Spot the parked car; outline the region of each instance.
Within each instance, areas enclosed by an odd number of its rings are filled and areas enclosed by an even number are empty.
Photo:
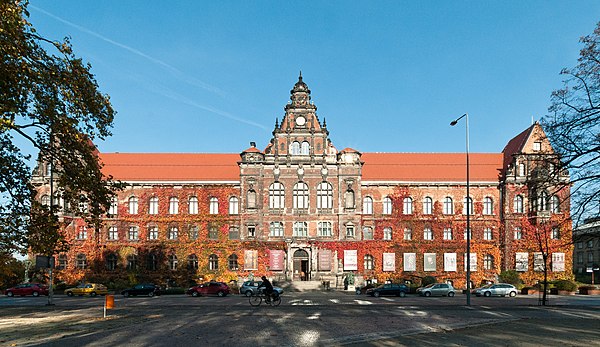
[[[24,296],[31,295],[35,297],[42,295],[49,295],[48,287],[45,285],[37,283],[24,283],[11,288],[5,289],[5,294],[10,297],[12,297],[16,295],[20,296]]]
[[[216,295],[220,297],[226,296],[231,292],[229,287],[226,283],[220,282],[211,281],[192,287],[187,290],[186,294],[190,295],[194,297],[210,295]]]
[[[153,284],[138,284],[130,288],[126,289],[122,291],[121,290],[121,294],[126,297],[130,296],[145,295],[152,297],[152,296],[159,295],[161,294],[160,289],[159,287]]]
[[[388,295],[393,295],[403,297],[409,292],[409,288],[403,284],[383,284],[377,287],[371,288],[366,290],[366,294],[376,297]]]
[[[107,295],[108,291],[107,287],[102,284],[92,283],[84,283],[72,288],[64,289],[64,293],[69,296],[79,295],[80,296],[87,295],[92,296],[101,295]]]
[[[489,284],[484,286],[480,288],[475,289],[472,293],[473,293],[477,296],[487,296],[485,297],[494,296],[504,296],[508,295],[511,297],[515,297],[518,291],[516,287],[510,284],[502,283],[498,283],[496,284]]]
[[[252,295],[257,293],[258,292],[258,288],[262,285],[262,281],[245,281],[240,288],[240,294],[242,294],[246,296],[252,296]],[[279,295],[283,294],[283,289],[279,287],[275,286],[273,286],[274,291],[278,293]]]
[[[434,283],[417,289],[417,293],[422,296],[427,296],[425,297],[434,296],[447,296],[451,297],[455,296],[455,290],[451,284],[445,283]]]

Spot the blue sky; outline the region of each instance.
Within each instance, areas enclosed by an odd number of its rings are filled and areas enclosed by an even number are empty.
[[[98,144],[101,152],[184,152],[239,153],[254,140],[261,149],[270,141],[276,117],[280,119],[300,70],[311,91],[320,119],[326,118],[332,141],[338,149],[351,147],[363,152],[463,152],[465,147],[464,128],[449,127],[449,121],[468,111],[470,119],[470,151],[475,152],[500,152],[508,141],[546,113],[552,91],[561,87],[560,69],[575,66],[580,49],[579,38],[592,32],[600,18],[600,1],[184,1],[94,1],[30,0],[30,20],[39,33],[52,40],[70,36],[76,53],[91,64],[102,92],[109,94],[117,114],[113,135],[109,140]]]

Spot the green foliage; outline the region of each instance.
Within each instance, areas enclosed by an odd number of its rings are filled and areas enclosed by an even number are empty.
[[[518,289],[523,284],[522,280],[520,278],[520,273],[515,270],[508,270],[501,272],[498,277],[500,282],[511,284],[517,287]]]
[[[573,291],[577,290],[577,285],[575,282],[568,280],[559,280],[554,282],[554,287],[558,290],[569,291]]]
[[[424,286],[435,283],[437,283],[437,281],[435,277],[431,276],[424,276],[421,281],[421,285]]]
[[[17,251],[24,253],[30,249],[35,253],[49,255],[64,246],[58,235],[59,225],[51,215],[60,207],[55,205],[48,209],[33,205],[32,201],[40,199],[32,182],[32,171],[27,164],[30,158],[18,144],[26,142],[37,150],[40,166],[34,172],[40,176],[45,173],[45,163],[52,163],[53,176],[56,182],[54,193],[58,192],[69,208],[69,212],[86,218],[91,225],[98,225],[102,214],[108,209],[112,193],[121,186],[102,174],[96,150],[91,141],[108,137],[113,123],[114,113],[108,96],[100,93],[90,66],[74,55],[69,40],[57,41],[49,40],[39,35],[28,20],[27,1],[0,1],[0,176],[2,180],[0,187],[0,251],[11,253]],[[79,203],[87,204],[87,210],[78,210]]]

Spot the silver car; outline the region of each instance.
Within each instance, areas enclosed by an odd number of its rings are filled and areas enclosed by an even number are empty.
[[[484,286],[476,289],[472,292],[477,296],[483,296],[487,297],[494,296],[506,296],[515,297],[518,291],[516,287],[510,284],[500,283],[496,284],[489,284]]]
[[[446,296],[453,297],[455,294],[455,290],[451,284],[445,283],[437,283],[431,284],[417,289],[417,293],[422,296],[427,296],[425,297],[434,296]]]
[[[239,290],[240,294],[244,295],[249,297],[258,292],[258,288],[262,285],[262,281],[247,281],[242,284],[242,285]],[[279,287],[275,286],[273,286],[273,290],[279,294],[279,295],[283,294],[283,289]]]

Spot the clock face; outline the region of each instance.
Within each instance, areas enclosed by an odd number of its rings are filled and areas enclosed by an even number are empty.
[[[302,116],[300,116],[296,118],[296,124],[300,126],[301,126],[305,125],[306,121],[306,119]]]

